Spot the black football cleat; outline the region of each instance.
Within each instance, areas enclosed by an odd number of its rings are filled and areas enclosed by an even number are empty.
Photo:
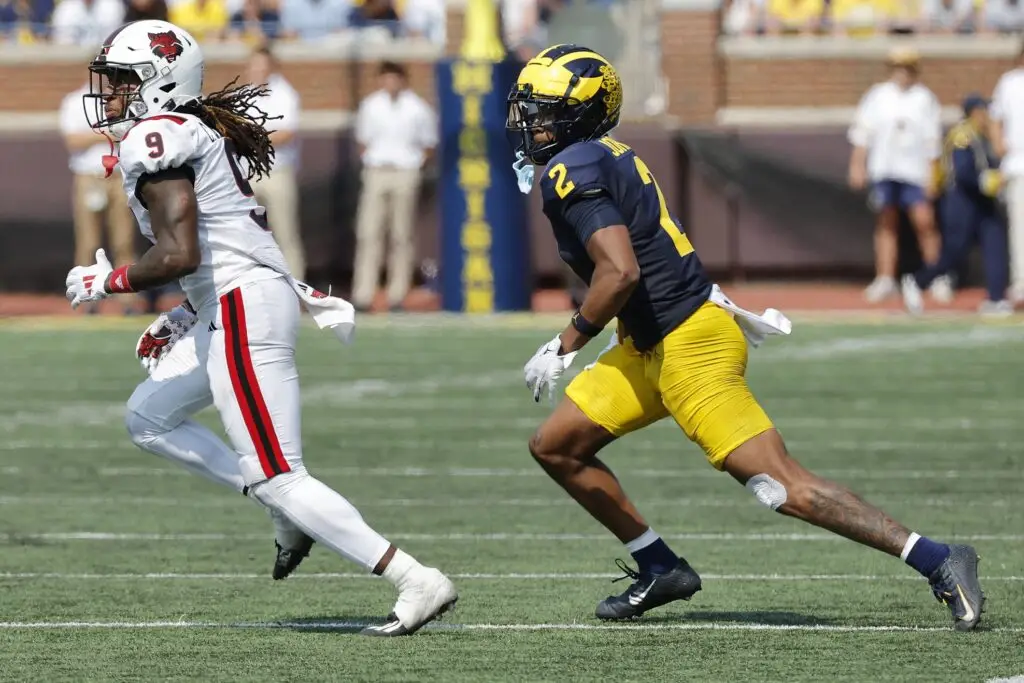
[[[935,571],[928,579],[935,597],[949,608],[953,617],[955,630],[962,631],[973,630],[980,622],[985,601],[985,595],[981,588],[978,573],[979,558],[974,548],[966,545],[950,545],[950,555]]]
[[[309,553],[315,540],[308,536],[304,536],[299,544],[294,548],[287,549],[282,547],[276,540],[275,543],[277,553],[272,573],[273,580],[281,580],[287,578],[299,565]]]
[[[616,581],[631,577],[635,582],[619,596],[610,596],[598,604],[596,611],[596,618],[604,620],[622,620],[638,618],[649,610],[677,600],[689,600],[697,591],[701,590],[701,579],[685,560],[680,559],[679,564],[667,572],[660,574],[642,574],[634,570],[621,560],[616,560],[617,566],[627,574]]]

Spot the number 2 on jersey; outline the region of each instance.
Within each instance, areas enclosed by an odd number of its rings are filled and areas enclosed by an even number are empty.
[[[645,185],[653,184],[656,191],[660,207],[660,225],[670,236],[680,256],[685,256],[692,253],[694,249],[687,236],[682,232],[669,213],[666,202],[661,190],[648,167],[639,157],[634,155],[634,160],[637,171]]]
[[[567,179],[567,167],[562,163],[558,163],[549,170],[548,177],[554,180],[554,188],[560,199],[564,199],[575,187],[574,183]]]

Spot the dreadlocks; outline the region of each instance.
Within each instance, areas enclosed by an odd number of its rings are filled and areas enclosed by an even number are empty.
[[[260,179],[269,173],[273,164],[275,151],[266,128],[267,121],[283,118],[279,116],[269,116],[254,103],[269,91],[265,85],[248,85],[236,86],[238,76],[224,88],[182,108],[184,112],[194,114],[206,125],[233,142],[240,157],[248,161],[248,179]]]

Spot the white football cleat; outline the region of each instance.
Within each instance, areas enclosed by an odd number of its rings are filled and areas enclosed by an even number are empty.
[[[396,604],[384,624],[365,627],[360,633],[364,636],[393,637],[413,634],[426,624],[454,608],[459,596],[454,585],[445,575],[435,568],[421,566],[411,572],[403,582]]]
[[[870,303],[877,303],[897,293],[896,281],[893,278],[885,276],[878,276],[864,291],[865,299]]]
[[[901,282],[901,289],[904,305],[908,312],[913,315],[920,315],[924,310],[924,304],[922,292],[915,278],[912,274],[907,274],[902,277]]]

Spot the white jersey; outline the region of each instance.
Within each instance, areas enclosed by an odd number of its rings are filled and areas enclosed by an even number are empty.
[[[192,176],[198,208],[198,235],[202,262],[195,272],[180,279],[182,288],[201,316],[215,306],[219,297],[243,284],[290,274],[283,256],[267,226],[265,209],[253,198],[252,188],[241,171],[232,143],[191,115],[174,113],[159,115],[140,120],[120,142],[118,153],[124,188],[143,235],[155,244],[150,217],[138,191],[138,183],[143,176],[174,168],[186,168]]]

